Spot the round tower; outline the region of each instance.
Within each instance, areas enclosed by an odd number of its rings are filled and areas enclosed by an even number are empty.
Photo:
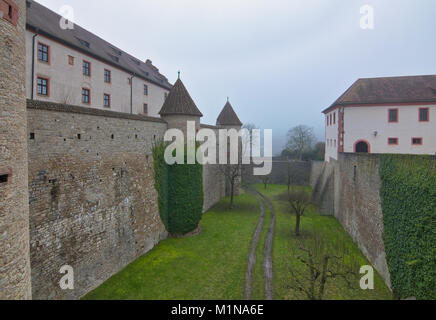
[[[241,129],[243,124],[242,123],[238,117],[232,106],[228,100],[224,107],[217,119],[217,126],[224,129],[234,129],[239,130]]]
[[[181,80],[179,78],[174,85],[165,101],[163,106],[159,113],[162,119],[168,123],[168,129],[172,129],[174,128],[179,129],[184,132],[186,137],[187,126],[187,122],[191,121],[195,122],[196,133],[200,128],[200,120],[203,115],[197,107]]]
[[[27,126],[25,84],[25,40],[26,0],[1,0],[0,5],[0,300],[23,299],[31,299],[31,286],[29,240],[28,174],[27,169],[27,153],[26,130]]]

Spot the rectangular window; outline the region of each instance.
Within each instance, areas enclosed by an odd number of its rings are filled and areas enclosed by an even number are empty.
[[[398,109],[389,109],[388,114],[388,119],[389,123],[397,123],[398,121]]]
[[[73,67],[74,63],[74,57],[69,55],[68,57],[68,61],[69,65],[72,65]]]
[[[44,62],[49,63],[49,47],[46,45],[42,43],[38,43],[38,60]]]
[[[398,138],[388,138],[388,144],[391,145],[398,145],[398,140],[399,142]]]
[[[419,121],[422,122],[428,122],[429,120],[429,108],[420,108],[419,111]]]
[[[40,77],[38,77],[37,80],[37,94],[43,96],[48,96],[49,94],[49,79]]]
[[[144,95],[147,96],[148,96],[148,86],[146,85],[144,85]]]
[[[90,89],[84,88],[82,88],[82,103],[86,104],[90,104]]]
[[[83,61],[83,75],[87,76],[91,76],[91,63],[87,61]]]
[[[422,145],[423,143],[423,139],[421,138],[412,138],[412,145]]]
[[[111,101],[110,96],[109,94],[104,94],[104,107],[108,107],[108,109],[111,105]]]
[[[106,69],[104,71],[104,82],[107,83],[111,83],[111,71]]]
[[[148,104],[145,103],[143,106],[143,112],[144,114],[148,114]]]

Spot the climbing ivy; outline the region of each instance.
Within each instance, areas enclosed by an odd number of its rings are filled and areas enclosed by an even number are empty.
[[[203,203],[203,173],[202,165],[197,162],[195,165],[185,164],[181,164],[167,165],[164,158],[166,143],[160,142],[153,147],[153,155],[155,166],[155,187],[158,193],[158,200],[160,216],[168,232],[174,235],[182,235],[191,232],[197,228],[202,217]],[[185,163],[187,162],[186,155],[185,151]]]
[[[382,183],[380,193],[382,201],[382,208],[384,220],[384,241],[393,290],[399,298],[414,296],[419,299],[436,299],[436,158],[428,156],[396,155],[382,155],[380,173]]]

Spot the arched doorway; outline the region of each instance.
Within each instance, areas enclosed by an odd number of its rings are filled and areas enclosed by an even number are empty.
[[[361,140],[360,140],[356,142],[354,146],[354,152],[357,153],[370,153],[370,145],[367,141]]]

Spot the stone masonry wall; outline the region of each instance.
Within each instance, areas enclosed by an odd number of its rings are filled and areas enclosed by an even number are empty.
[[[9,1],[0,1],[0,9],[3,13],[0,18],[0,300],[8,299],[31,299],[31,292],[29,246],[29,216],[27,180],[26,113],[25,86],[25,47],[24,34],[26,18],[24,0]],[[10,4],[12,19],[8,18]]]
[[[163,137],[167,124],[159,119],[150,119],[139,116],[75,107],[28,101],[28,136],[30,211],[30,234],[32,289],[34,299],[77,299],[96,287],[125,266],[154,247],[159,241],[167,236],[159,215],[157,203],[157,194],[154,188],[154,177],[151,150],[153,140]],[[59,281],[62,276],[59,271],[65,264],[74,268],[75,290],[60,290]]]
[[[379,193],[381,184],[379,173],[380,158],[376,155],[340,153],[338,161],[324,163],[321,174],[314,189],[314,198],[320,206],[324,208],[324,214],[330,214],[335,216],[357,244],[362,251],[390,286],[390,276],[387,264],[383,238],[384,229],[380,195]]]

